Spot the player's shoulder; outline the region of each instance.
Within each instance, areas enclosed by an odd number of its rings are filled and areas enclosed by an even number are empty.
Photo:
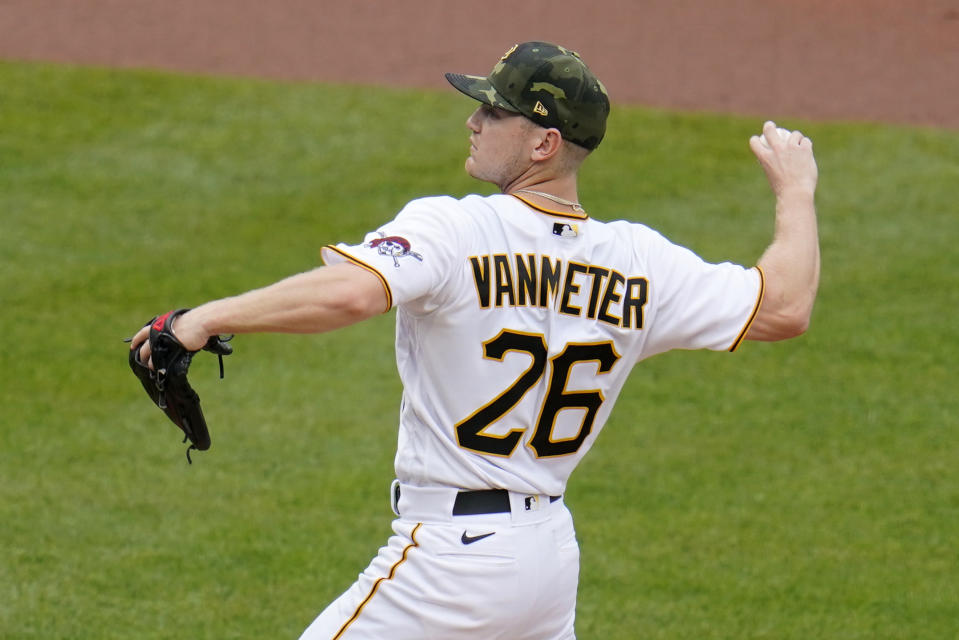
[[[507,199],[501,194],[486,196],[475,194],[470,194],[459,198],[449,195],[432,195],[419,197],[409,201],[406,207],[419,207],[443,209],[452,209],[463,208],[467,209],[489,207],[493,203],[500,199]]]
[[[630,264],[631,268],[652,275],[657,272],[665,265],[674,264],[688,250],[673,242],[659,231],[643,223],[626,220],[615,220],[606,222],[590,219],[587,227],[582,232],[589,240],[594,252],[617,264]]]
[[[502,195],[485,196],[473,194],[460,198],[446,195],[426,196],[412,200],[400,211],[399,218],[415,218],[425,221],[432,221],[439,225],[448,226],[456,226],[476,224],[495,216],[502,215],[512,206],[515,199]]]
[[[411,212],[427,215],[467,215],[478,212],[486,212],[492,208],[487,201],[492,197],[469,195],[462,198],[457,198],[447,195],[432,195],[414,199],[408,202],[402,210],[401,214]]]
[[[589,221],[591,231],[597,234],[603,234],[616,239],[622,240],[628,238],[631,244],[645,246],[669,242],[662,233],[640,222],[624,220],[601,221],[591,217]]]

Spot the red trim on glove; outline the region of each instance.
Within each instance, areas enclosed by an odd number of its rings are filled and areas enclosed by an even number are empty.
[[[165,323],[169,316],[175,312],[171,310],[157,318],[152,325],[152,329],[158,331],[162,331]]]

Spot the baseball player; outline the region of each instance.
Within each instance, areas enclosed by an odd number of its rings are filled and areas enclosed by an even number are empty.
[[[224,333],[329,331],[396,309],[396,359],[403,387],[392,499],[394,534],[354,584],[315,619],[301,639],[474,639],[532,640],[573,638],[579,555],[572,519],[563,498],[569,476],[600,433],[633,366],[646,357],[673,349],[735,350],[743,340],[782,340],[806,331],[818,285],[819,253],[814,204],[817,170],[810,140],[797,131],[781,138],[772,122],[749,141],[776,196],[776,234],[756,267],[708,263],[640,223],[598,221],[578,202],[577,169],[604,137],[609,102],[605,88],[576,53],[551,43],[529,42],[510,47],[487,76],[446,74],[451,85],[479,103],[466,122],[470,134],[466,172],[502,191],[493,196],[433,197],[414,200],[360,243],[325,246],[325,266],[241,295],[208,303],[177,318],[174,330],[188,348],[200,348],[211,335]],[[143,330],[134,339],[134,349],[145,342]],[[148,344],[139,353],[148,362]]]

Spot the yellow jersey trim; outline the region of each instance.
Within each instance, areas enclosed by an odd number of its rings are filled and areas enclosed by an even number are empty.
[[[405,562],[410,551],[414,548],[419,546],[418,542],[415,540],[415,536],[422,523],[418,523],[411,532],[410,537],[412,542],[405,547],[400,558],[391,568],[387,576],[377,579],[374,583],[369,594],[360,604],[350,619],[346,621],[333,638],[331,640],[337,640],[341,638],[349,626],[358,619],[363,609],[373,597],[381,584],[385,581],[393,579],[398,567]]]
[[[521,201],[530,207],[542,213],[553,216],[567,218],[571,218],[585,220],[589,218],[588,214],[584,212],[580,213],[566,213],[547,209],[532,202],[526,198],[515,194],[508,194]]]
[[[326,245],[326,248],[340,255],[352,263],[369,271],[378,278],[385,291],[387,299],[387,306],[384,313],[392,309],[393,305],[393,296],[388,282],[378,269],[373,266],[362,261],[332,245]]]
[[[758,271],[760,282],[759,291],[754,308],[748,320],[742,330],[728,350],[730,352],[735,351],[744,339],[756,317],[763,301],[765,289],[765,276],[761,267],[757,265],[754,268]]]

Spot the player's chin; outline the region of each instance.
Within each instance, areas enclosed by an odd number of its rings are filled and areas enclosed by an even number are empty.
[[[478,163],[474,157],[471,155],[467,157],[464,167],[467,174],[476,179],[483,180],[482,174]]]
[[[502,184],[501,175],[501,171],[496,170],[496,167],[492,167],[487,163],[482,163],[472,155],[467,158],[465,165],[465,170],[469,176],[480,181],[487,182],[497,185]]]

